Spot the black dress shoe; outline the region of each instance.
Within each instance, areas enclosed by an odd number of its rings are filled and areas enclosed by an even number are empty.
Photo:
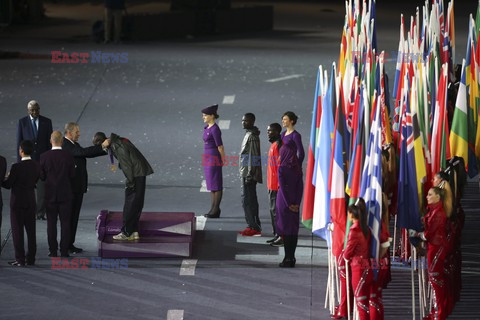
[[[8,262],[8,264],[14,267],[23,267],[26,265],[24,264],[19,262],[15,260],[16,261],[12,261]]]
[[[271,239],[266,241],[266,243],[270,243],[269,244],[274,242],[279,238],[281,237],[277,235],[275,235],[274,238]]]
[[[78,248],[72,245],[69,249],[69,252],[73,254],[82,253],[83,251],[83,249],[82,248]]]
[[[50,252],[48,255],[48,257],[58,257],[58,254],[55,252]]]
[[[295,258],[291,259],[289,259],[285,258],[279,265],[279,267],[284,268],[294,268],[295,266],[296,260]]]
[[[216,219],[214,218],[219,218],[220,216],[221,210],[220,210],[216,213],[208,213],[204,215],[204,217],[211,218]]]
[[[280,237],[279,236],[276,240],[270,243],[270,246],[276,247],[280,247],[284,246],[284,243],[282,238]]]

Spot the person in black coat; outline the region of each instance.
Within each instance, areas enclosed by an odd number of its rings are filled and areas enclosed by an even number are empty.
[[[35,188],[40,175],[40,167],[37,161],[32,160],[30,156],[33,151],[33,143],[28,140],[20,142],[19,153],[21,157],[21,162],[13,164],[7,179],[1,184],[4,188],[11,189],[10,206],[10,212],[12,236],[15,254],[15,261],[9,262],[10,265],[15,266],[34,265],[36,252],[36,234],[35,215],[36,211]],[[24,228],[27,235],[28,250],[26,256],[24,246]]]
[[[40,115],[40,107],[37,101],[33,100],[27,104],[28,115],[19,120],[17,128],[17,150],[19,150],[20,143],[24,140],[29,140],[33,142],[33,151],[31,155],[32,159],[38,162],[41,154],[51,149],[50,137],[53,130],[52,127],[52,121],[48,118]],[[37,197],[36,195],[37,207],[37,219],[41,220],[45,220],[45,213],[44,194],[45,190],[43,181],[39,180],[36,187]],[[17,161],[20,162],[20,156],[17,155]]]
[[[70,232],[71,230],[71,237],[69,247],[69,251],[72,253],[79,253],[84,250],[74,245],[80,212],[82,205],[84,193],[87,192],[88,185],[87,162],[86,158],[92,158],[108,154],[104,150],[102,146],[93,146],[82,148],[78,142],[80,135],[80,129],[77,123],[71,122],[65,125],[65,136],[62,145],[63,150],[67,151],[74,157],[75,169],[75,175],[72,181],[72,189],[73,193]]]
[[[2,156],[0,156],[0,183],[3,181],[6,173],[6,159]],[[3,202],[2,198],[1,187],[0,189],[0,240],[2,239],[1,235],[2,217]],[[1,247],[0,249],[0,255],[1,253]]]
[[[45,198],[47,218],[47,232],[50,257],[56,257],[58,248],[57,235],[57,218],[59,215],[61,227],[61,232],[60,251],[62,257],[68,257],[68,251],[71,239],[70,230],[70,224],[72,193],[71,181],[75,174],[75,169],[73,156],[69,152],[62,149],[62,134],[58,131],[54,131],[51,136],[52,150],[48,151],[41,155],[40,162],[41,171],[40,178],[45,181],[46,190],[45,194]]]

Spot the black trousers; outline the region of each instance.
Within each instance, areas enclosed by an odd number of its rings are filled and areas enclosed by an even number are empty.
[[[33,264],[35,262],[36,248],[36,223],[35,218],[36,210],[35,206],[30,208],[21,208],[11,209],[10,217],[13,243],[14,244],[15,258],[17,262],[24,264],[25,262]],[[27,235],[27,239],[28,249],[27,254],[25,254],[24,243],[24,228]]]
[[[71,235],[70,232],[71,205],[71,201],[64,202],[46,203],[47,223],[47,233],[49,249],[50,253],[57,253],[58,246],[57,237],[57,217],[59,217],[61,229],[60,248],[61,255],[67,255],[70,244]]]
[[[241,194],[242,204],[244,210],[246,222],[249,227],[258,231],[261,231],[261,223],[259,217],[259,207],[256,189],[257,183],[258,182],[246,183],[246,178],[242,178]]]
[[[123,211],[123,226],[122,231],[129,236],[134,232],[138,232],[138,224],[140,217],[144,204],[145,193],[146,187],[146,176],[141,177],[134,177],[134,184],[133,188],[125,188],[125,199]]]
[[[36,212],[37,217],[41,217],[45,218],[46,211],[45,200],[44,201],[45,195],[45,182],[39,179],[36,185],[36,201],[37,201],[36,205],[36,209],[37,213]]]
[[[84,193],[73,193],[72,205],[72,209],[70,227],[70,236],[71,234],[69,246],[71,248],[74,244],[78,225],[79,217],[82,205]]]
[[[269,208],[272,225],[273,235],[277,235],[276,230],[276,220],[275,222],[276,216],[276,205],[277,191],[275,190],[268,190],[269,198]]]

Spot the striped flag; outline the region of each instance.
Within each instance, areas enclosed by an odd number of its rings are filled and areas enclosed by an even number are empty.
[[[330,214],[334,227],[332,239],[332,252],[335,257],[338,257],[342,252],[345,234],[346,218],[345,187],[345,180],[344,165],[346,161],[343,141],[343,137],[345,133],[345,118],[343,108],[343,94],[342,85],[340,82],[340,87],[339,104],[336,109],[335,124],[335,133],[333,143],[333,151],[331,159],[331,166],[329,182],[331,195],[330,204]]]
[[[316,145],[317,133],[319,132],[319,128],[321,115],[321,107],[323,76],[322,66],[319,66],[317,77],[314,100],[313,104],[312,119],[310,138],[310,142],[308,150],[307,166],[306,171],[306,180],[304,190],[304,194],[302,216],[302,222],[306,227],[310,229],[312,228],[313,211],[314,204],[315,188],[313,178],[315,159],[314,151],[316,150]]]
[[[468,171],[468,129],[467,106],[466,81],[465,68],[465,60],[463,60],[462,66],[461,79],[457,96],[455,107],[454,116],[452,122],[452,126],[450,134],[450,144],[451,152],[452,156],[456,156],[461,157],[464,159],[466,167]]]
[[[368,217],[368,224],[371,231],[370,251],[371,257],[378,261],[379,257],[381,223],[382,205],[382,174],[381,170],[382,164],[381,154],[382,140],[381,117],[381,110],[380,99],[378,99],[374,120],[372,124],[369,139],[368,148],[363,169],[361,188],[361,193],[366,205]]]
[[[331,74],[329,86],[325,96],[322,102],[322,114],[320,124],[320,133],[316,145],[316,176],[313,218],[312,227],[312,232],[326,240],[329,247],[331,247],[329,232],[327,226],[330,221],[330,193],[328,190],[328,181],[330,169],[330,159],[332,152],[332,137],[334,130],[333,110],[336,104],[335,81],[335,64],[333,64]]]

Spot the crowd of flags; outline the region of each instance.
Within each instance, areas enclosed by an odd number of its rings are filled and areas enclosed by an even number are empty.
[[[456,74],[455,46],[454,0],[450,1],[445,9],[443,0],[426,0],[421,12],[417,9],[407,28],[404,17],[400,16],[400,36],[391,99],[385,63],[396,63],[377,50],[375,11],[375,0],[347,0],[344,5],[346,11],[338,63],[333,63],[331,70],[318,69],[313,108],[302,216],[302,223],[315,234],[325,239],[334,256],[338,256],[344,248],[350,227],[346,214],[346,207],[360,197],[366,200],[369,226],[372,233],[371,257],[378,257],[382,207],[382,148],[389,146],[395,150],[397,167],[394,194],[389,200],[394,202],[390,207],[397,216],[398,227],[421,230],[420,218],[425,207],[425,195],[436,172],[446,168],[448,158],[455,156],[463,157],[470,177],[477,175],[480,155],[480,123],[479,119],[480,91],[480,0],[475,19],[470,14],[466,56]],[[456,80],[459,94],[453,95]],[[333,222],[333,233],[328,225]]]

